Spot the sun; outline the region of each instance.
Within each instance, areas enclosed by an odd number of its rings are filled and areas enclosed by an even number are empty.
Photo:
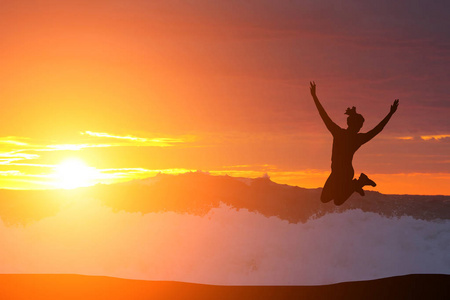
[[[55,178],[55,187],[67,189],[71,189],[79,187],[88,186],[95,184],[95,180],[99,178],[100,172],[96,169],[92,167],[87,166],[81,159],[76,158],[73,158],[65,160],[55,167],[55,170],[53,175]]]

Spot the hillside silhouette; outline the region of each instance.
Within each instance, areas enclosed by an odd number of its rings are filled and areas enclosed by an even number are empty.
[[[335,299],[447,299],[450,294],[450,275],[408,275],[365,281],[349,282],[319,286],[220,286],[178,282],[133,280],[107,277],[60,274],[32,274],[22,275],[16,274],[10,275],[0,274],[0,283],[4,288],[0,290],[0,298],[5,299],[197,299],[330,299],[330,294]]]

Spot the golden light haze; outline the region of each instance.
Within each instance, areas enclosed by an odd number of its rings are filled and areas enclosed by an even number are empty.
[[[176,174],[199,171],[194,168],[167,168],[153,169],[144,167],[128,166],[130,160],[126,153],[140,152],[140,148],[159,148],[163,149],[180,148],[185,151],[192,151],[192,149],[218,147],[212,144],[216,141],[198,143],[201,138],[192,136],[164,137],[140,137],[129,135],[123,136],[107,133],[87,132],[80,132],[79,144],[39,144],[30,138],[14,137],[5,137],[0,139],[1,152],[0,157],[0,183],[3,188],[16,189],[49,189],[60,188],[69,189],[101,183],[108,184],[151,177],[159,173]],[[287,184],[310,188],[320,187],[329,175],[327,170],[312,169],[300,170],[284,170],[274,165],[265,164],[261,165],[243,165],[221,166],[215,169],[204,170],[213,175],[252,178],[268,176],[277,183]],[[374,174],[373,176],[382,186],[383,193],[398,193],[398,190],[407,190],[419,194],[423,188],[423,182],[434,181],[433,190],[437,194],[445,193],[449,177],[447,173],[433,174],[416,173],[410,174]],[[116,148],[120,151],[112,151],[115,158],[121,161],[103,160],[102,155],[107,154],[106,150]],[[170,165],[170,161],[161,161],[162,156],[158,156],[158,161],[152,164],[156,166]],[[124,156],[116,156],[118,152]],[[149,157],[145,163],[151,162]]]

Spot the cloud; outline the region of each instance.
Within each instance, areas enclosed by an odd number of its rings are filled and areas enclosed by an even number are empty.
[[[88,148],[121,147],[139,146],[152,147],[168,147],[187,142],[191,142],[195,139],[194,136],[171,137],[146,138],[130,136],[121,136],[105,133],[101,133],[89,131],[81,132],[81,134],[88,137],[82,143],[62,144],[58,144],[48,141],[34,141],[29,138],[23,137],[0,137],[0,150],[8,150],[4,152],[0,152],[0,161],[4,160],[4,164],[15,161],[36,159],[41,156],[37,154],[27,153],[30,152],[63,151],[77,151]],[[89,137],[94,137],[102,139],[124,140],[124,142],[103,143],[93,142]],[[21,140],[26,140],[29,142],[24,142]]]
[[[81,150],[87,148],[94,148],[111,147],[115,145],[105,144],[58,144],[56,145],[50,145],[44,146],[47,148],[39,149],[35,149],[35,151],[76,151]]]
[[[113,135],[114,134],[95,132],[90,131],[81,132],[82,135],[86,135],[88,136],[108,139],[119,140],[123,140],[128,142],[120,143],[115,143],[108,146],[140,146],[163,147],[168,147],[176,145],[174,144],[184,143],[188,141],[192,140],[192,136],[187,137],[171,138],[167,137],[149,138],[138,137],[129,135],[125,136]]]
[[[445,134],[441,135],[424,135],[419,137],[423,140],[440,140],[445,139],[450,137],[450,135],[448,134]]]
[[[9,176],[14,175],[12,176],[22,175],[20,171],[15,170],[11,170],[9,171],[0,171],[0,176]]]
[[[53,163],[41,163],[43,162],[54,161],[52,152],[75,152],[92,148],[131,147],[171,147],[191,142],[195,140],[195,136],[165,137],[138,137],[129,135],[125,136],[89,131],[81,132],[81,138],[77,138],[78,143],[55,143],[55,141],[35,140],[29,138],[12,136],[0,137],[0,164],[1,180],[0,185],[3,188],[55,188],[55,180],[54,176],[55,167],[61,162]],[[153,176],[159,173],[177,174],[178,173],[189,172],[190,170],[179,168],[156,169],[136,168],[126,168],[106,169],[96,169],[96,174],[95,178],[91,178],[91,184],[102,183],[110,183],[143,178]]]
[[[402,137],[395,137],[395,139],[402,140],[412,140],[415,138],[412,136],[404,136]]]
[[[11,144],[11,145],[22,146],[26,146],[29,144],[20,140],[28,140],[28,138],[11,136],[6,136],[8,137],[0,137],[0,143]]]
[[[437,140],[435,141],[443,140],[449,138],[450,138],[450,134],[440,134],[436,135],[421,135],[417,137],[411,136],[406,136],[394,137],[394,139],[401,140],[420,140],[424,141]]]
[[[24,153],[20,152],[23,150],[16,150],[18,151],[2,152],[0,154],[0,165],[10,165],[17,161],[27,160],[31,160],[39,158],[39,155],[35,154]]]

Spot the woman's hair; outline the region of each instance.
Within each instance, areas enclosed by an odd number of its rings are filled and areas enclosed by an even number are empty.
[[[364,122],[364,119],[362,115],[357,113],[356,111],[356,107],[353,106],[352,108],[347,108],[346,112],[344,113],[348,115],[347,122],[348,126],[351,127],[357,127],[361,128]]]

